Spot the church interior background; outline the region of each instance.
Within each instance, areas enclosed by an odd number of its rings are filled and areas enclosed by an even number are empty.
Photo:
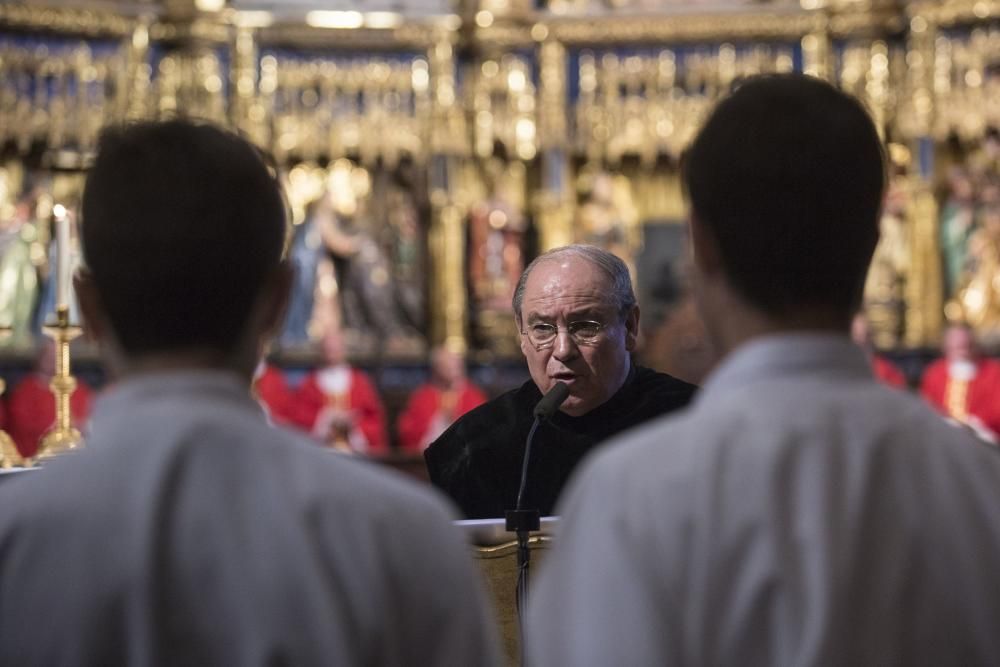
[[[760,72],[802,71],[834,82],[864,99],[884,135],[893,167],[880,241],[866,287],[865,308],[877,347],[896,359],[913,382],[935,352],[947,320],[967,320],[991,352],[1000,351],[1000,6],[998,0],[728,0],[163,0],[48,1],[0,3],[0,325],[8,330],[0,345],[0,369],[9,385],[32,367],[43,321],[53,313],[53,220],[76,215],[83,179],[101,126],[109,122],[179,115],[204,118],[238,129],[270,154],[286,186],[291,221],[287,252],[299,272],[285,327],[271,352],[275,363],[292,372],[319,364],[318,336],[330,327],[342,330],[352,359],[373,371],[386,396],[402,396],[426,375],[426,352],[435,343],[468,353],[474,378],[495,392],[525,379],[509,304],[517,275],[538,252],[571,242],[599,243],[623,257],[633,271],[643,308],[645,364],[692,381],[703,379],[712,359],[685,287],[684,203],[678,180],[678,158],[712,102],[741,77]],[[74,369],[97,384],[102,373],[94,351],[83,339],[74,344]]]

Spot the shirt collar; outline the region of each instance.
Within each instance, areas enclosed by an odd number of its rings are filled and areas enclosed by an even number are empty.
[[[872,371],[863,351],[844,335],[828,333],[789,333],[763,336],[745,343],[729,354],[705,381],[698,397],[712,396],[728,390],[762,380],[785,376],[810,375],[863,378],[872,378]]]
[[[143,374],[129,377],[110,386],[96,399],[93,412],[93,426],[135,412],[137,405],[152,404],[166,400],[178,400],[203,404],[220,401],[240,405],[263,414],[259,406],[250,395],[249,385],[235,373],[227,371],[207,370],[181,370]]]

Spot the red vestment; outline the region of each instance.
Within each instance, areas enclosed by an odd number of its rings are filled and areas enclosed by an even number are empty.
[[[904,389],[907,385],[905,377],[902,373],[891,361],[880,356],[876,355],[872,360],[873,373],[877,380],[886,385],[896,388]]]
[[[49,387],[49,379],[32,373],[20,381],[8,397],[8,432],[14,440],[21,455],[25,457],[32,457],[37,453],[38,445],[41,438],[55,424],[55,404],[54,397]],[[89,416],[92,392],[85,384],[78,380],[77,388],[71,397],[70,403],[73,425],[81,431]]]
[[[996,435],[1000,435],[1000,362],[992,359],[981,359],[976,362],[976,374],[962,390],[964,394],[964,405],[949,406],[949,379],[953,385],[956,381],[949,376],[949,361],[942,359],[931,364],[925,372],[920,391],[927,401],[944,414],[955,418],[959,421],[965,421],[965,415],[975,416],[982,424]]]
[[[252,387],[255,396],[265,409],[272,422],[272,424],[300,426],[306,419],[299,414],[302,410],[292,391],[289,387],[282,371],[268,363],[259,374],[255,376]]]
[[[349,388],[345,396],[326,395],[318,382],[319,371],[310,373],[303,382],[294,399],[298,402],[297,421],[301,427],[311,431],[317,427],[317,421],[325,407],[333,407],[349,411],[353,414],[355,426],[367,442],[367,452],[384,452],[388,447],[384,423],[384,410],[374,385],[364,372],[351,368]]]
[[[486,397],[482,391],[472,383],[466,382],[461,389],[446,395],[437,384],[429,383],[419,386],[411,395],[404,410],[399,416],[397,424],[400,446],[404,451],[422,452],[440,433],[428,434],[437,416],[446,427],[466,413],[486,401]]]

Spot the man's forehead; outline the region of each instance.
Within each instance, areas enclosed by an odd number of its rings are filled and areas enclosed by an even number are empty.
[[[609,308],[613,307],[611,287],[602,273],[585,260],[569,263],[561,260],[538,265],[531,273],[526,287],[522,304],[522,313],[527,318],[539,317],[548,318],[561,314],[565,316],[601,316]]]
[[[605,293],[611,286],[604,274],[591,263],[581,258],[571,256],[541,262],[531,272],[525,285],[524,301],[537,298],[547,298],[577,294]]]

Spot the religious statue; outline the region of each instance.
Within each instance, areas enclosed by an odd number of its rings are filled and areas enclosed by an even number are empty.
[[[329,170],[317,195],[304,209],[302,223],[297,225],[289,254],[297,276],[281,341],[285,347],[317,342],[324,331],[342,329],[351,349],[368,346],[365,352],[420,352],[414,348],[422,315],[422,286],[419,280],[419,255],[422,251],[422,238],[414,210],[409,208],[402,195],[386,187],[377,195],[378,205],[373,204],[372,180],[368,171],[345,160],[338,160]],[[394,259],[398,257],[409,263],[400,268],[408,274],[398,278],[385,246],[388,241]],[[421,300],[408,293],[405,298],[397,298],[397,286],[409,279],[406,289],[421,292]]]
[[[973,174],[983,175],[986,179],[995,178],[1000,171],[1000,130],[996,127],[987,127],[980,141],[973,148],[967,160]],[[999,84],[1000,77],[996,77]]]
[[[397,325],[395,340],[389,344],[405,347],[406,352],[422,352],[426,349],[427,237],[427,206],[419,194],[427,191],[420,182],[421,173],[411,160],[404,159],[392,169],[382,168],[376,170],[373,180],[369,207],[374,236],[390,269],[392,288],[392,307]]]
[[[485,200],[474,206],[470,214],[468,237],[469,246],[468,263],[472,335],[475,346],[504,354],[516,354],[517,342],[510,311],[514,289],[524,267],[524,240],[527,222],[522,212],[523,190],[523,165],[515,162],[509,163],[501,156],[492,158],[485,164],[484,173],[488,195]]]
[[[957,296],[966,322],[972,327],[982,345],[989,349],[1000,349],[1000,205],[996,204],[979,211],[977,228],[970,237],[968,247],[968,260],[965,284],[959,291]]]
[[[941,248],[944,270],[945,295],[949,298],[954,296],[959,287],[965,267],[968,242],[973,231],[974,213],[974,188],[972,180],[964,168],[954,166],[948,176],[948,195],[941,212],[940,225]]]
[[[628,181],[623,175],[613,175],[603,170],[585,166],[578,180],[578,190],[582,198],[576,213],[574,224],[575,242],[598,246],[612,252],[628,265],[634,282],[637,277],[635,269],[635,259],[641,244],[641,231],[639,225],[639,214],[633,202]]]
[[[864,309],[871,331],[872,340],[877,348],[884,349],[896,347],[902,339],[905,328],[905,294],[906,282],[910,267],[910,245],[907,210],[909,195],[905,178],[901,175],[893,178],[890,182],[880,225],[880,238],[873,255],[864,289]]]
[[[14,204],[13,190],[15,186],[10,181],[10,173],[0,169],[0,327],[9,327],[9,334],[0,338],[0,346],[19,348],[29,347],[34,343],[33,320],[37,306],[39,291],[38,273],[34,255],[41,253],[37,243],[37,228],[34,222],[36,196],[33,192],[24,193]]]

